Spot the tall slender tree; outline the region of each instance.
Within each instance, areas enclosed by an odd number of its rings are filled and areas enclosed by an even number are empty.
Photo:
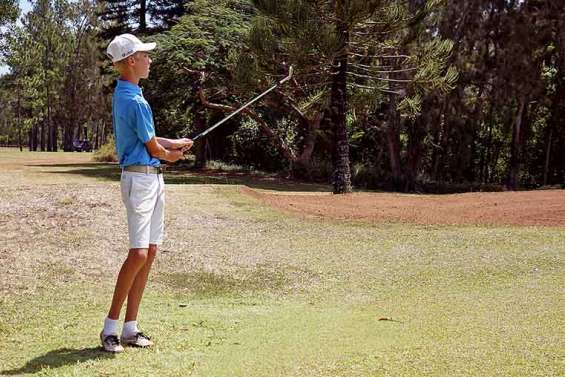
[[[99,16],[102,23],[100,31],[100,34],[103,39],[108,40],[119,34],[130,32],[134,29],[135,20],[134,19],[134,9],[136,8],[137,4],[136,0],[103,0],[98,11]]]
[[[151,0],[150,7],[148,12],[151,18],[151,21],[155,28],[162,30],[168,30],[178,23],[181,17],[188,13],[188,7],[192,0]]]

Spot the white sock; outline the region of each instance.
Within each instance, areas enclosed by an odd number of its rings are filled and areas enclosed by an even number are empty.
[[[125,322],[122,330],[122,334],[125,338],[126,337],[134,335],[139,332],[139,330],[137,326],[137,321],[127,321],[129,322]]]
[[[104,323],[103,335],[118,335],[119,320],[113,320],[107,317],[106,316]]]

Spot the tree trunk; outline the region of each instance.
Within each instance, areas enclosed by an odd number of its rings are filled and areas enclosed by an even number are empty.
[[[400,138],[400,121],[401,123],[400,115],[397,110],[397,98],[395,94],[391,94],[388,110],[388,114],[386,114],[385,131],[390,163],[392,183],[395,191],[402,191],[403,181],[400,154],[401,147]]]
[[[523,122],[527,100],[527,95],[522,95],[519,100],[517,114],[514,122],[512,138],[510,162],[507,186],[508,190],[518,190],[520,171],[523,129]]]
[[[551,153],[551,148],[553,140],[553,127],[550,126],[546,146],[545,160],[544,165],[543,180],[543,184],[544,186],[548,184],[548,178],[549,168]]]
[[[46,106],[47,114],[46,122],[47,142],[47,151],[52,152],[50,151],[54,151],[54,146],[55,142],[53,139],[53,128],[51,120],[51,111],[50,106],[51,108],[50,99],[51,101],[50,94],[50,90],[48,81],[46,79],[46,96],[47,102]]]
[[[563,145],[565,124],[565,79],[563,79],[565,72],[565,58],[562,58],[563,62],[560,66],[556,75],[555,92],[552,99],[551,114],[548,126],[549,130],[547,134],[547,142],[545,150],[545,157],[543,183],[545,185],[554,183],[550,176],[550,171],[554,175],[565,166],[563,163],[564,159],[558,157],[563,156],[563,148],[553,148],[553,144],[557,145]]]
[[[323,112],[316,112],[312,118],[304,116],[301,121],[305,127],[304,138],[304,142],[301,152],[292,166],[292,173],[294,177],[311,179],[312,175],[311,158],[315,147],[317,136],[317,130],[319,129],[323,116]]]
[[[328,111],[315,111],[309,116],[297,106],[294,99],[282,92],[277,92],[276,95],[265,99],[265,105],[283,114],[294,114],[298,121],[298,131],[295,139],[303,141],[295,146],[298,149],[296,158],[290,161],[290,175],[295,178],[303,178],[308,180],[312,178],[312,164],[311,157],[314,152],[321,123],[326,119],[329,113]]]
[[[65,152],[68,152],[72,150],[72,146],[70,124],[68,119],[66,119],[66,124],[64,125],[63,132],[63,148]]]
[[[480,161],[479,181],[484,184],[490,183],[490,176],[488,166],[492,153],[491,151],[492,147],[493,133],[493,125],[494,121],[493,117],[494,109],[494,105],[492,102],[489,107],[488,115],[486,119],[485,124],[487,128],[487,135],[486,139],[483,143],[483,150]]]
[[[205,109],[200,103],[195,103],[192,110],[193,114],[193,128],[197,134],[205,130],[206,126],[206,122]],[[206,168],[208,159],[207,158],[207,149],[209,146],[208,140],[205,135],[201,143],[197,143],[194,153],[196,158],[195,161],[195,167],[199,169]]]
[[[330,118],[332,125],[331,129],[334,131],[334,162],[333,185],[333,192],[336,194],[348,193],[352,191],[349,155],[349,147],[346,121],[347,103],[347,82],[348,60],[348,52],[347,47],[349,39],[349,33],[345,19],[345,0],[338,0],[336,6],[336,31],[340,37],[341,43],[339,51],[339,55],[334,61],[334,67],[337,67],[337,74],[334,75],[331,89]]]
[[[18,80],[17,93],[17,112],[18,132],[18,143],[20,151],[23,151],[22,144],[22,138],[21,131],[22,133],[21,112],[21,92],[19,82]]]
[[[146,19],[147,8],[146,4],[146,0],[140,0],[140,5],[139,24],[139,30],[140,34],[145,32],[147,28]]]
[[[418,175],[418,171],[420,168],[421,157],[423,153],[423,142],[427,133],[426,127],[429,122],[428,115],[432,109],[428,106],[424,106],[422,114],[415,119],[408,127],[407,163],[405,191],[416,191],[416,182]]]
[[[51,67],[50,55],[51,51],[51,38],[48,37],[47,44],[45,49],[44,64],[43,68],[44,70],[45,90],[46,98],[46,110],[47,116],[46,121],[47,143],[47,151],[53,151],[53,145],[57,143],[53,139],[53,133],[51,121],[51,104],[49,71]]]
[[[52,150],[53,152],[57,152],[58,150],[58,127],[56,122],[51,122],[51,130],[52,134],[51,138],[52,144]]]
[[[193,131],[198,134],[206,129],[206,120],[205,107],[199,95],[203,87],[204,76],[200,72],[190,71],[192,78],[192,95],[196,100],[192,108],[193,120]],[[209,141],[205,135],[203,141],[196,144],[194,150],[195,158],[195,167],[198,169],[202,169],[206,167],[209,153],[207,153],[209,148]]]
[[[53,151],[52,150],[52,132],[50,123],[47,119],[46,133],[47,131],[47,145],[46,150],[49,152]]]
[[[44,152],[45,150],[45,120],[44,118],[41,122],[40,133],[40,151]]]
[[[281,154],[290,161],[295,161],[296,159],[293,150],[288,147],[281,137],[276,134],[262,118],[262,117],[248,108],[246,108],[241,113],[249,115],[252,119],[256,121],[261,132],[272,141],[274,146],[278,149]],[[233,112],[238,109],[234,107],[212,103],[207,100],[202,89],[199,91],[199,98],[204,107],[227,112]]]
[[[69,152],[73,151],[73,144],[74,126],[76,123],[76,112],[72,111],[66,114],[65,119],[65,123],[63,127],[63,148],[65,152]],[[75,100],[75,94],[73,91],[70,95],[71,100],[70,101],[71,106],[76,107]]]
[[[386,136],[389,155],[392,178],[392,183],[395,190],[398,191],[402,190],[402,175],[400,157],[400,140],[399,129],[392,122],[387,125],[386,130]]]
[[[99,149],[99,135],[100,123],[97,119],[96,124],[96,135],[95,140],[94,149]]]
[[[442,171],[443,159],[446,153],[447,149],[448,127],[448,111],[450,104],[449,99],[446,99],[443,104],[438,117],[438,127],[435,139],[435,144],[437,145],[432,156],[432,176],[434,181],[442,182],[444,177],[441,173]]]
[[[29,132],[29,150],[32,151],[37,151],[38,143],[38,129],[37,125],[33,125],[30,131]]]
[[[101,142],[102,145],[106,143],[108,138],[108,129],[106,121],[103,121],[102,129],[102,133]]]

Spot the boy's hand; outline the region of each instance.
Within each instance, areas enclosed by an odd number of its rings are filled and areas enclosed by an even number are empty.
[[[177,139],[175,145],[176,149],[181,149],[183,153],[187,151],[193,146],[193,142],[191,139],[185,138],[180,138],[182,139]]]
[[[181,149],[176,149],[174,150],[169,150],[168,153],[169,158],[167,160],[170,162],[176,162],[176,161],[184,159],[184,154]]]
[[[168,152],[168,156],[165,160],[173,163],[179,160],[185,159],[185,152],[189,150],[193,145],[193,140],[187,138],[178,139],[170,140],[167,150]]]

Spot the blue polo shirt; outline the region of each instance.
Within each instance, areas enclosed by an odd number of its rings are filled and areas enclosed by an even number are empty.
[[[114,91],[112,102],[112,111],[113,127],[117,152],[120,166],[124,167],[132,165],[160,166],[160,161],[150,155],[145,145],[151,138],[155,137],[155,131],[152,112],[150,106],[144,98],[140,87],[125,80],[118,80],[117,85]]]

